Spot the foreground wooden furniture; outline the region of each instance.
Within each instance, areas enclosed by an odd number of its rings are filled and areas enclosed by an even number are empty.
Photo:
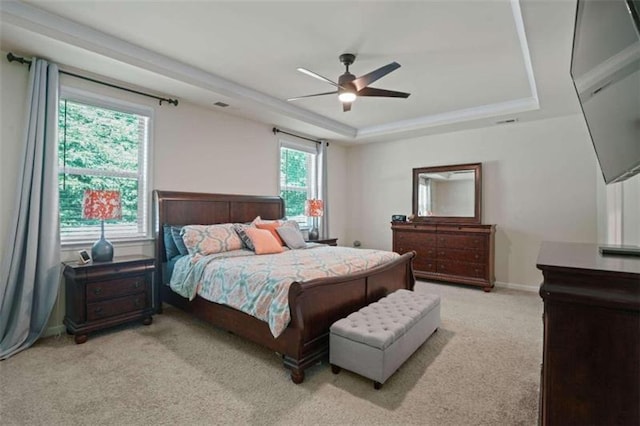
[[[266,323],[228,306],[210,302],[198,296],[192,302],[173,292],[166,284],[169,278],[163,276],[163,264],[166,258],[162,231],[156,237],[156,268],[159,300],[158,307],[161,311],[161,300],[173,305],[200,319],[257,343],[282,355],[285,367],[290,369],[292,382],[301,383],[304,379],[304,370],[328,355],[329,328],[332,323],[400,288],[413,289],[414,279],[412,268],[413,252],[407,253],[394,261],[370,270],[347,276],[317,279],[306,282],[294,282],[289,289],[290,324],[278,338],[274,338]],[[284,205],[281,197],[154,191],[156,228],[161,230],[163,225],[212,224],[221,223],[250,222],[257,216],[267,219],[278,219],[284,217]]]
[[[443,224],[392,222],[393,242],[393,251],[403,254],[415,250],[414,268],[416,277],[431,280],[445,281],[482,287],[486,293],[494,287],[494,243],[495,225],[467,224]]]
[[[69,334],[73,334],[76,344],[86,343],[89,333],[126,322],[141,320],[146,325],[152,324],[152,307],[153,273],[155,266],[155,259],[143,256],[124,256],[114,258],[113,261],[83,264],[79,262],[64,262],[66,314],[63,322]]]
[[[540,250],[537,266],[543,272],[544,280],[540,288],[540,294],[544,302],[544,334],[540,418],[541,425],[640,425],[640,257],[600,256],[597,245],[550,242],[544,242]]]

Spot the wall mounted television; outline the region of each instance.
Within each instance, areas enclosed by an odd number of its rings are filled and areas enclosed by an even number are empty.
[[[571,75],[604,179],[606,184],[624,181],[640,172],[640,0],[578,0],[577,4],[571,64]]]

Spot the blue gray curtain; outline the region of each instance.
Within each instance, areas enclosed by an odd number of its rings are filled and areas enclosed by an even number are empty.
[[[57,297],[60,278],[60,246],[58,208],[57,116],[59,89],[59,75],[57,66],[44,60],[34,58],[31,65],[27,98],[27,107],[23,146],[22,166],[18,177],[17,194],[14,205],[16,210],[8,229],[7,254],[3,260],[0,278],[0,359],[5,359],[32,345],[44,331]]]
[[[323,215],[320,219],[319,228],[320,238],[330,238],[329,229],[329,217],[328,194],[328,172],[327,174],[328,166],[328,149],[329,143],[326,141],[322,141],[316,147],[317,151],[318,165],[318,198],[323,200],[324,204],[324,211]]]

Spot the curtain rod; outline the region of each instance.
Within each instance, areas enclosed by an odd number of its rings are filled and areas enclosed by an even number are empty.
[[[62,70],[59,70],[60,73],[99,84],[107,86],[132,93],[152,98],[159,100],[159,104],[162,105],[162,102],[166,102],[175,106],[177,106],[179,101],[177,99],[173,99],[165,98],[131,89],[95,79],[77,74]],[[21,57],[15,56],[10,51],[7,55],[8,62],[17,62],[31,66],[32,61]]]
[[[323,142],[322,140],[314,139],[306,137],[278,129],[279,128],[274,127],[272,130],[274,134],[279,133],[281,133],[296,137],[302,139],[317,143],[317,144],[321,144]]]

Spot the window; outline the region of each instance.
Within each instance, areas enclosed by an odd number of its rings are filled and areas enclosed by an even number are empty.
[[[59,133],[58,142],[59,164],[60,226],[61,241],[66,243],[95,240],[100,235],[100,221],[83,219],[82,214],[83,195],[86,189],[113,189],[121,191],[122,219],[105,221],[105,236],[111,240],[144,238],[149,236],[148,168],[149,134],[152,113],[150,109],[63,88],[59,106]]]
[[[295,220],[301,225],[305,227],[310,225],[307,216],[305,216],[305,201],[310,198],[314,198],[317,193],[317,166],[316,162],[317,158],[315,144],[309,146],[301,144],[297,144],[287,141],[281,141],[280,150],[280,195],[283,199],[285,204],[285,213],[287,218]]]

